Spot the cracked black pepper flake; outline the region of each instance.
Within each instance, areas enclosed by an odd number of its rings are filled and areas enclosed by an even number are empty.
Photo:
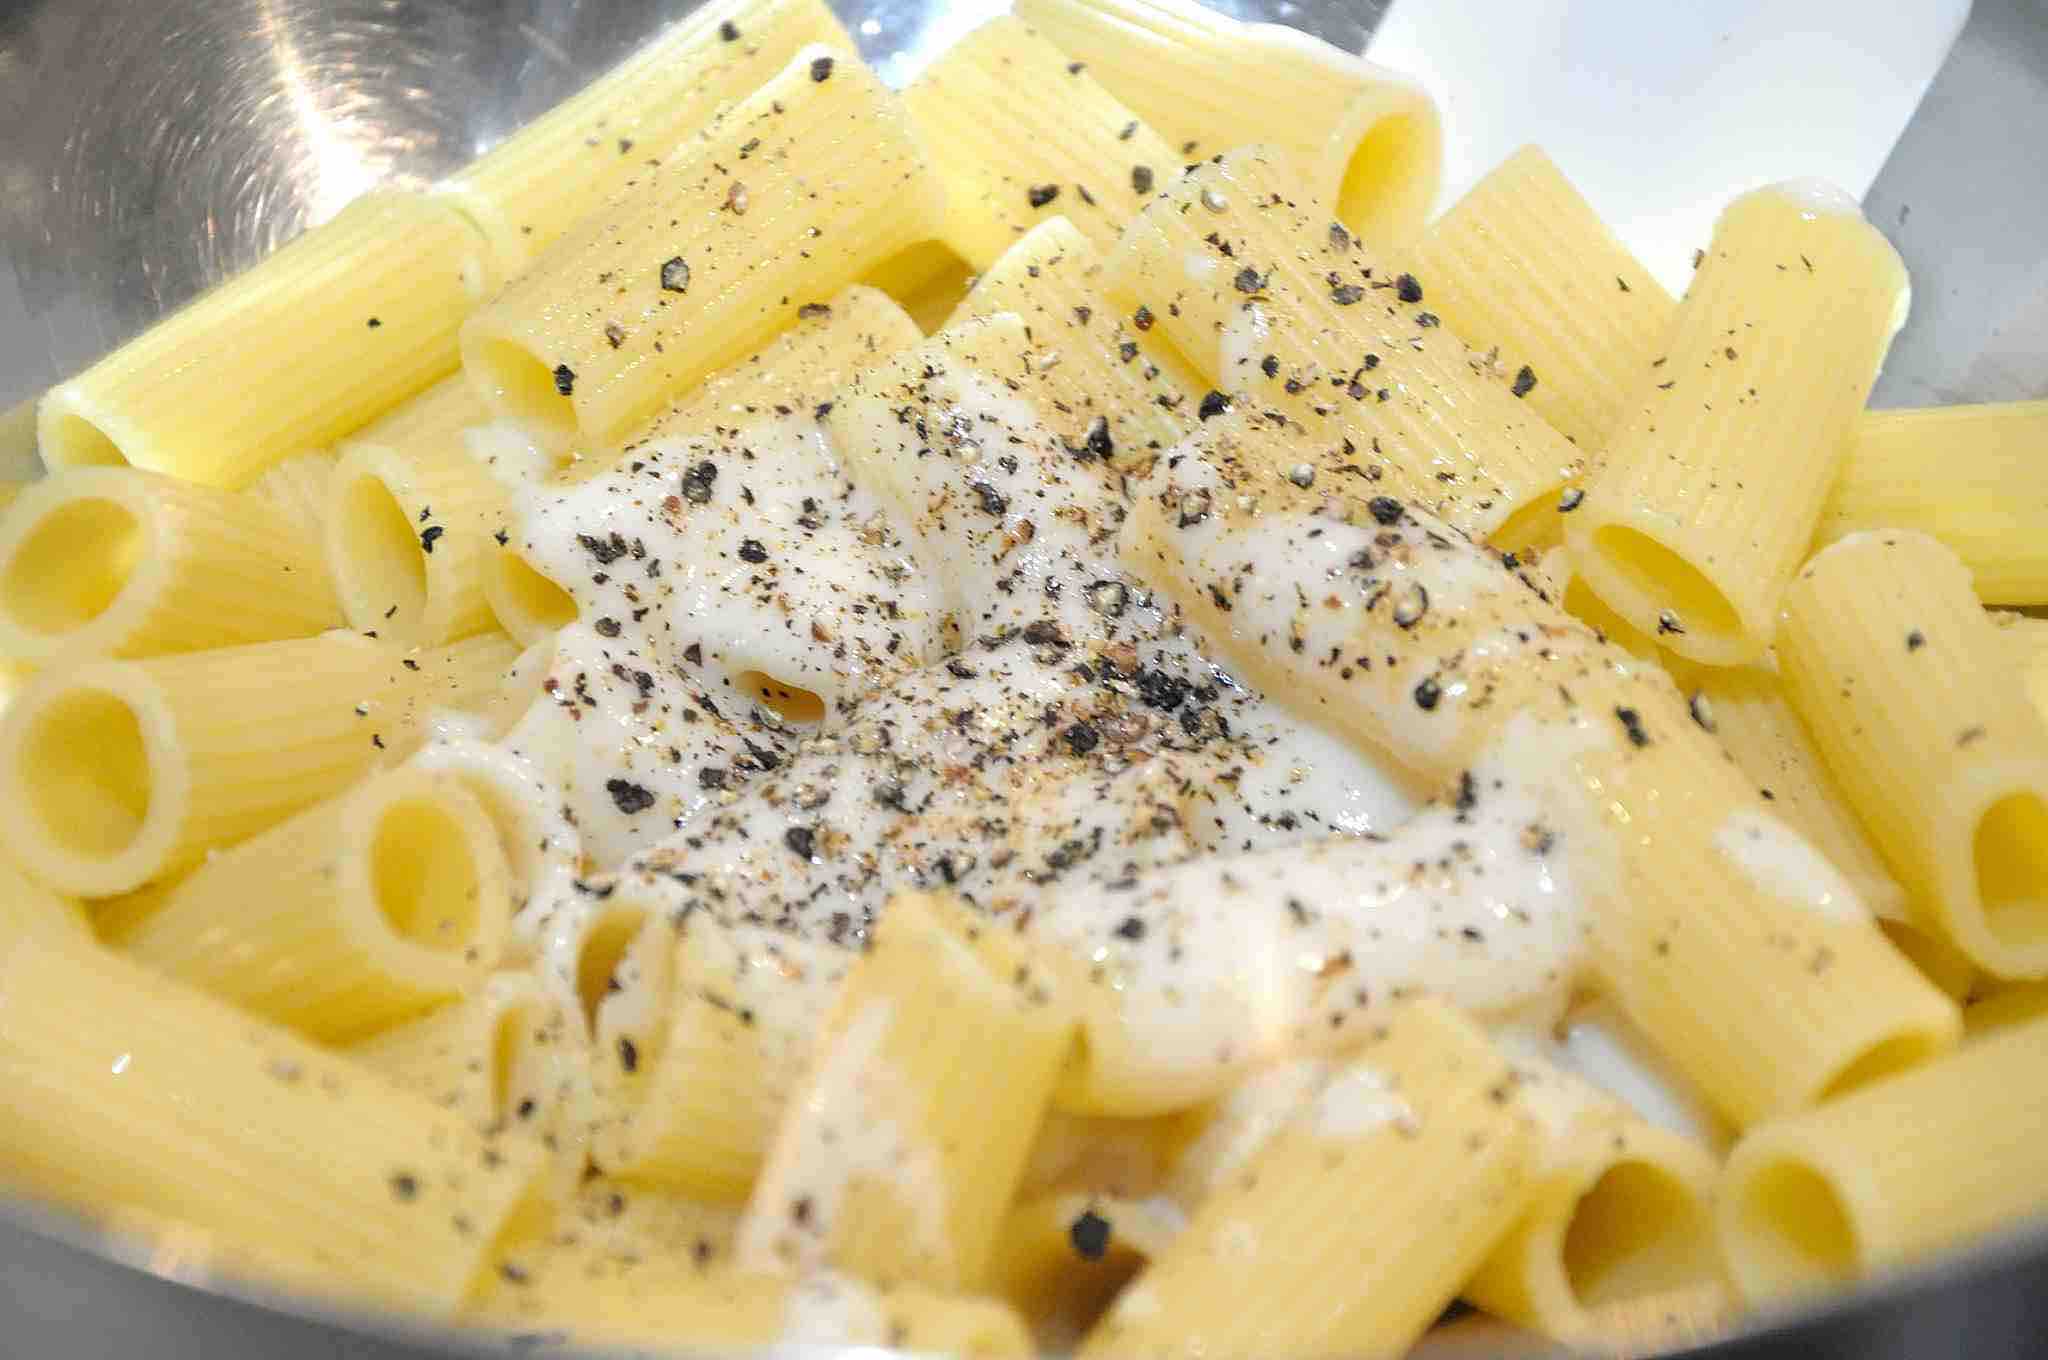
[[[400,1172],[392,1175],[388,1182],[393,1197],[401,1202],[410,1202],[417,1198],[419,1188],[418,1179],[408,1172]]]
[[[1262,359],[1260,365],[1261,372],[1268,378],[1277,377],[1280,369],[1280,363],[1276,354],[1267,354]]]
[[[1417,706],[1426,711],[1434,710],[1440,701],[1442,692],[1439,682],[1432,677],[1423,679],[1413,688],[1412,697]]]
[[[1511,386],[1511,394],[1518,398],[1524,397],[1537,386],[1537,378],[1532,368],[1525,364],[1518,369]]]
[[[1143,195],[1152,193],[1155,182],[1155,173],[1150,165],[1134,164],[1131,171],[1131,184],[1134,192]]]
[[[1213,417],[1226,413],[1230,408],[1230,401],[1223,393],[1212,389],[1202,397],[1198,410],[1199,418],[1205,421]]]
[[[1097,416],[1090,424],[1085,437],[1085,447],[1090,453],[1106,461],[1114,455],[1115,448],[1106,417]]]
[[[654,794],[644,787],[623,779],[615,778],[607,781],[606,788],[618,810],[625,815],[636,815],[651,808],[656,800]]]
[[[1142,919],[1132,916],[1124,919],[1115,929],[1114,933],[1121,939],[1134,942],[1144,939],[1148,929]]]
[[[728,771],[721,767],[707,766],[699,769],[697,778],[700,789],[711,791],[723,790],[727,786]]]
[[[606,540],[587,534],[577,534],[577,542],[601,565],[608,565],[625,555],[629,550],[623,538],[616,533],[611,533]]]
[[[990,483],[978,481],[970,484],[970,489],[976,493],[983,511],[993,516],[1001,517],[1008,509],[1008,501]]]
[[[1034,209],[1042,208],[1053,202],[1058,198],[1060,192],[1058,184],[1047,183],[1028,187],[1026,195],[1029,205]]]
[[[1421,301],[1424,295],[1422,287],[1417,279],[1412,274],[1404,272],[1397,277],[1396,282],[1397,296],[1403,304],[1413,304]]]
[[[555,388],[559,395],[566,398],[572,396],[577,374],[566,364],[557,364],[552,374]]]
[[[1353,238],[1349,232],[1342,224],[1333,221],[1329,225],[1327,234],[1330,247],[1339,251],[1344,251],[1351,248]]]
[[[1467,770],[1460,773],[1458,788],[1454,804],[1455,810],[1461,813],[1469,813],[1477,804],[1477,784],[1471,772]]]
[[[1149,331],[1155,322],[1155,318],[1148,306],[1141,304],[1133,314],[1132,320],[1137,329],[1142,332]]]
[[[1367,505],[1374,520],[1383,527],[1391,527],[1399,523],[1406,511],[1402,502],[1394,497],[1384,496],[1374,496]]]
[[[1331,286],[1331,300],[1336,306],[1353,306],[1363,298],[1364,292],[1362,287],[1347,283],[1338,283]]]
[[[1111,1238],[1111,1223],[1090,1208],[1077,1217],[1069,1228],[1069,1238],[1074,1250],[1083,1260],[1094,1262],[1102,1260],[1106,1255]]]
[[[834,59],[830,56],[821,56],[812,61],[809,68],[811,80],[815,83],[822,83],[830,79],[834,69]]]
[[[621,325],[615,322],[607,322],[604,328],[603,334],[609,346],[615,350],[621,347],[627,338],[627,334]]]
[[[422,551],[429,555],[433,553],[437,542],[446,532],[444,526],[432,525],[421,531],[419,538]]]
[[[1233,280],[1233,284],[1237,291],[1248,294],[1257,294],[1264,286],[1265,280],[1254,267],[1246,266],[1238,271]]]
[[[1631,744],[1639,748],[1648,746],[1651,740],[1636,709],[1626,706],[1617,706],[1614,711],[1616,717],[1621,724]]]
[[[799,319],[808,320],[829,318],[832,314],[831,308],[827,303],[811,302],[799,306],[797,314]]]
[[[680,294],[686,293],[690,282],[691,273],[689,265],[681,256],[673,256],[661,265],[659,282],[661,290]]]
[[[721,41],[730,42],[737,41],[740,36],[740,30],[731,20],[722,21],[718,30]]]
[[[618,619],[606,616],[598,618],[594,623],[593,627],[600,636],[607,638],[616,638],[620,636],[622,629]]]
[[[813,858],[815,851],[815,833],[812,828],[801,826],[791,826],[785,830],[783,840],[786,847],[799,858],[808,861]]]
[[[380,318],[373,316],[368,318],[366,324],[368,329],[380,329],[383,323]]]
[[[637,1071],[639,1057],[637,1046],[630,1037],[622,1036],[617,1041],[617,1051],[622,1069],[628,1073]]]
[[[1427,614],[1429,609],[1429,598],[1425,587],[1419,582],[1410,582],[1400,593],[1394,607],[1392,616],[1395,624],[1405,630],[1414,628]]]
[[[743,541],[738,550],[738,555],[742,560],[751,564],[766,563],[769,555],[763,544],[758,540],[749,538]]]
[[[1657,630],[1658,635],[1682,635],[1687,631],[1674,611],[1667,609],[1659,611]]]
[[[1085,756],[1096,748],[1100,742],[1100,736],[1094,727],[1086,723],[1077,722],[1069,726],[1062,734],[1073,754],[1077,756]]]
[[[1926,644],[1926,640],[1922,630],[1914,629],[1907,634],[1906,641],[1906,648],[1909,653],[1922,649]]]
[[[1704,691],[1697,691],[1689,698],[1688,707],[1690,715],[1697,725],[1710,734],[1717,732],[1717,724],[1711,702]]]
[[[695,504],[706,504],[712,497],[713,487],[718,475],[718,468],[713,462],[706,460],[698,463],[684,472],[681,479],[681,494],[687,500]]]

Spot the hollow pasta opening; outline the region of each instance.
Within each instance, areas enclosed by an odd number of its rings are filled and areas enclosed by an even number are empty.
[[[1730,644],[1739,642],[1747,631],[1735,606],[1707,577],[1677,553],[1642,532],[1622,525],[1606,525],[1593,532],[1591,550],[1629,592],[1645,604],[1644,614],[1655,615],[1668,610],[1684,633]],[[1632,618],[1632,622],[1648,631],[1655,624]]]
[[[1815,1099],[1820,1100],[1830,1099],[1919,1064],[1937,1055],[1944,1046],[1933,1036],[1921,1033],[1910,1033],[1893,1037],[1874,1044],[1842,1069]]]
[[[1345,165],[1337,196],[1335,215],[1367,244],[1379,248],[1400,243],[1426,220],[1437,185],[1434,124],[1426,115],[1395,114],[1379,119],[1357,143]]]
[[[1563,1268],[1574,1299],[1587,1310],[1686,1287],[1712,1277],[1715,1253],[1710,1214],[1690,1187],[1663,1167],[1642,1161],[1623,1161],[1607,1170],[1578,1201],[1562,1245]]]
[[[148,550],[150,535],[130,508],[108,499],[85,498],[62,504],[37,521],[8,560],[0,580],[0,602],[16,625],[29,632],[52,638],[77,631],[103,615],[127,589]]]
[[[376,905],[393,932],[411,944],[443,953],[459,952],[472,945],[479,927],[483,880],[464,824],[432,798],[399,799],[380,811],[369,855],[369,882]]]
[[[557,584],[533,568],[514,552],[501,552],[491,567],[489,599],[503,626],[521,641],[530,642],[544,634],[558,630],[577,620],[578,611],[573,598]]]
[[[2048,950],[2048,804],[2036,793],[2018,793],[1999,799],[1979,819],[1973,843],[1976,884],[1986,929],[2002,947],[2038,959]]]
[[[44,460],[50,467],[125,466],[128,462],[115,440],[90,420],[77,414],[65,414],[42,432]]]
[[[819,695],[802,687],[788,684],[760,671],[747,671],[735,678],[734,684],[750,701],[769,711],[786,723],[806,725],[822,722],[826,714],[826,704]]]
[[[483,372],[500,397],[505,411],[516,419],[557,435],[574,433],[579,427],[574,407],[558,386],[555,368],[512,341],[488,339],[464,360]]]
[[[614,991],[617,974],[634,941],[647,922],[647,912],[638,908],[621,908],[610,911],[593,923],[586,933],[577,961],[577,991],[586,1024],[595,1032],[598,1013],[608,995]]]
[[[1787,1159],[1764,1164],[1733,1188],[1734,1253],[1748,1279],[1767,1282],[1772,1292],[1792,1294],[1848,1284],[1858,1274],[1860,1254],[1854,1223],[1831,1181],[1803,1162]]]
[[[77,689],[60,694],[32,716],[23,745],[19,784],[43,833],[64,853],[90,859],[111,859],[128,850],[141,832],[151,807],[153,784],[151,762],[140,719],[127,702],[100,689]]]
[[[862,282],[886,293],[904,309],[923,332],[930,335],[945,325],[957,304],[965,297],[975,274],[971,266],[946,244],[934,239],[910,245],[874,268]]]
[[[399,637],[416,632],[422,624],[428,601],[426,565],[418,528],[381,478],[365,475],[353,478],[338,497],[332,559],[352,622],[358,627],[387,629]]]

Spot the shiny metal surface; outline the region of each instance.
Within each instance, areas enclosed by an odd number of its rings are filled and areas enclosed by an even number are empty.
[[[0,476],[22,402],[376,182],[422,183],[448,171],[572,90],[692,5],[686,0],[0,0]],[[1878,393],[1881,404],[2048,397],[2048,0],[1978,0],[1970,26],[1866,203],[1913,268],[1916,306]],[[24,1206],[0,1204],[0,1355],[46,1357],[356,1357],[396,1360],[475,1353],[475,1341],[383,1322],[277,1310],[255,1295]],[[1729,1360],[1782,1356],[1932,1357],[2048,1355],[2048,1239],[2036,1234],[1984,1250],[1703,1352]],[[1002,0],[854,0],[840,5],[866,56],[897,82]],[[1250,17],[1279,18],[1356,51],[1383,7],[1372,0],[1241,0],[1219,6]],[[1531,110],[1529,137],[1542,139],[1541,110]]]

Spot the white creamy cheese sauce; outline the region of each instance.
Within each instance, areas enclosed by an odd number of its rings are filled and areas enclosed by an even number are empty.
[[[625,900],[680,929],[747,929],[854,956],[898,889],[944,889],[1073,958],[1097,985],[1086,1087],[1118,1093],[1102,1113],[1163,1113],[1223,1097],[1262,1064],[1343,1053],[1371,1008],[1407,994],[1437,993],[1492,1023],[1550,1027],[1562,1018],[1587,960],[1582,865],[1598,857],[1550,805],[1554,769],[1596,736],[1511,722],[1451,791],[1420,807],[1395,769],[1246,685],[1179,624],[1156,587],[1122,565],[1117,542],[1135,492],[1045,428],[1027,402],[969,373],[930,375],[891,447],[836,448],[808,414],[636,447],[612,471],[572,486],[527,485],[516,547],[575,600],[579,618],[520,663],[497,732],[453,722],[417,758],[499,791],[493,811],[518,832],[516,953],[565,1000],[576,998],[580,952],[596,915]],[[840,1117],[805,1150],[817,1242],[829,1234],[834,1177],[884,1173],[938,1218],[938,1179],[878,1114],[857,1137]],[[1319,1091],[1282,1102],[1335,1134],[1410,1117],[1399,1096],[1340,1066]],[[1280,518],[1237,548],[1278,581],[1341,571],[1354,546],[1339,532],[1307,544]],[[812,1085],[869,1114],[890,1074],[852,1039],[889,1021],[858,1016],[833,1070]],[[805,969],[761,992],[762,1023],[813,1027],[840,970]],[[1737,827],[1731,855],[1825,910],[1811,865]],[[666,979],[621,972],[604,1006],[646,1026]],[[1482,566],[1435,565],[1430,590],[1454,594]],[[792,1331],[814,1339],[844,1328],[805,1303]],[[742,1251],[810,1264],[810,1247],[761,1239]],[[1271,1130],[1261,1116],[1216,1156],[1233,1162]],[[527,456],[517,431],[476,435],[514,465]],[[1408,682],[1360,698],[1407,714]],[[1507,635],[1472,640],[1476,652],[1529,645]]]

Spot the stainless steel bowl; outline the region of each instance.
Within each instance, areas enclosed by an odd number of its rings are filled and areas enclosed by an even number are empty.
[[[372,184],[430,182],[587,81],[692,4],[687,0],[0,0],[0,370],[0,476],[26,475],[23,403]],[[2048,397],[2048,0],[1978,0],[1971,21],[1865,204],[1895,241],[1916,279],[1915,314],[1896,344],[1877,401],[1899,404]],[[24,1204],[0,1205],[0,1356],[148,1356],[166,1360],[349,1356],[393,1360],[479,1353],[476,1338],[308,1310]],[[2048,1355],[2048,1234],[2035,1231],[1870,1287],[1813,1313],[1766,1322],[1699,1353],[1734,1360],[1772,1356],[1900,1357]],[[848,0],[838,5],[867,56],[897,81],[1002,0]],[[1245,0],[1220,6],[1250,17],[1280,19],[1356,51],[1384,8],[1375,0]],[[1543,139],[1542,110],[1530,111],[1529,137]]]

